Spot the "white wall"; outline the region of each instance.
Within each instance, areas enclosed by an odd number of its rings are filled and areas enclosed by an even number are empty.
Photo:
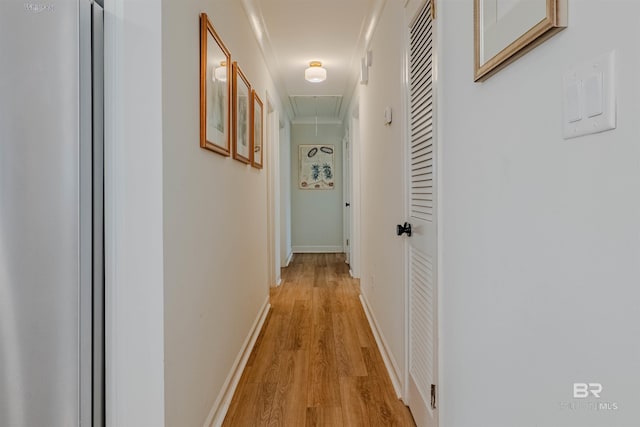
[[[405,221],[405,171],[404,148],[403,75],[403,3],[398,1],[387,1],[369,47],[373,56],[373,65],[369,70],[369,84],[359,86],[359,96],[361,209],[360,230],[361,259],[360,272],[362,292],[369,304],[394,365],[395,375],[400,381],[404,370],[404,281],[405,269],[404,238],[396,237],[395,226]],[[384,111],[387,106],[393,107],[393,125],[387,127],[384,123]]]
[[[591,0],[569,1],[569,27],[482,84],[473,83],[473,9],[470,1],[439,1],[441,147],[443,186],[443,281],[441,285],[441,357],[442,365],[441,425],[449,427],[596,427],[633,427],[640,421],[640,339],[640,179],[640,49],[640,2],[628,0]],[[562,139],[561,80],[565,70],[613,49],[617,52],[618,129],[610,132],[567,141]],[[618,411],[561,410],[561,402],[571,402],[573,382],[599,382],[604,386],[600,402],[617,402]]]
[[[268,297],[267,230],[267,169],[259,170],[199,147],[199,14],[206,11],[215,28],[266,105],[267,93],[276,94],[257,43],[239,1],[165,0],[162,8],[163,76],[164,192],[165,366],[166,425],[175,427],[202,426],[223,389],[224,384],[258,313]]]
[[[286,267],[286,264],[292,254],[291,225],[291,153],[290,126],[290,122],[286,120],[284,126],[280,131],[280,199],[281,203],[280,214],[280,230],[281,234],[280,241],[280,260],[282,267]]]
[[[106,335],[106,398],[107,426],[112,427],[164,427],[163,282],[163,196],[162,103],[161,0],[110,0],[105,5],[105,155]]]
[[[294,252],[306,252],[310,251],[329,252],[342,252],[343,224],[342,211],[343,196],[342,173],[342,138],[345,130],[341,124],[318,124],[318,133],[316,137],[316,126],[309,124],[292,124],[291,129],[291,188],[292,244]],[[335,188],[330,190],[301,190],[298,185],[299,167],[299,146],[306,144],[329,144],[334,145],[334,176]]]

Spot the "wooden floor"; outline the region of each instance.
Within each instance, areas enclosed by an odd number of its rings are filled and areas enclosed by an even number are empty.
[[[407,408],[397,399],[360,302],[358,281],[350,278],[343,254],[296,254],[289,268],[283,269],[283,284],[271,293],[271,310],[244,371],[223,425],[230,426],[415,426]]]

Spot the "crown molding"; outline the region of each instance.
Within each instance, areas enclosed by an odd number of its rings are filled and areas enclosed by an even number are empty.
[[[280,74],[280,65],[275,54],[258,0],[240,0],[249,22],[277,91],[283,107],[292,123],[296,120],[293,107]],[[340,120],[344,120],[351,99],[358,85],[360,70],[360,59],[365,53],[370,43],[387,0],[373,0],[373,4],[367,16],[362,23],[359,36],[349,66],[351,72],[345,87],[343,97],[344,101],[339,114]]]
[[[280,67],[276,57],[260,7],[257,0],[240,0],[253,32],[261,51],[269,73],[273,81],[284,109],[290,119],[294,118],[293,110],[280,75]]]
[[[361,57],[365,55],[370,45],[372,39],[385,6],[387,0],[374,0],[373,5],[367,17],[363,22],[358,40],[357,46],[351,59],[350,67],[352,71],[345,88],[344,101],[340,112],[340,116],[343,120],[348,112],[348,108],[359,84],[360,75]]]

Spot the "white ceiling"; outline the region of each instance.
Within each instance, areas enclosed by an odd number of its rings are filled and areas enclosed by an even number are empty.
[[[343,117],[359,78],[360,62],[385,0],[243,0],[243,4],[264,54],[267,64],[279,90],[282,101],[294,122],[307,120],[317,114],[319,119],[325,121],[336,121]],[[312,60],[319,60],[327,70],[327,81],[320,83],[309,83],[304,80],[304,71]]]

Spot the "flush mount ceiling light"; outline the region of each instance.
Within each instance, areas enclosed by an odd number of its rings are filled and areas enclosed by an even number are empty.
[[[319,61],[311,61],[309,67],[305,71],[305,80],[313,83],[317,83],[322,82],[326,80],[327,73],[326,69],[322,67],[322,63]]]
[[[226,61],[222,61],[219,66],[214,69],[214,73],[213,80],[216,81],[226,82],[227,78],[227,63]]]

